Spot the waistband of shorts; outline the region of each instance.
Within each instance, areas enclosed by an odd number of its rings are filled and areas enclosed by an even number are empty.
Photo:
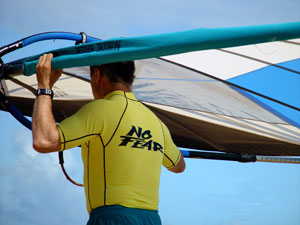
[[[110,211],[108,212],[118,211],[129,212],[137,214],[141,213],[142,214],[158,214],[158,211],[156,210],[141,209],[137,208],[133,208],[127,207],[120,205],[107,205],[109,206],[104,206],[98,207],[92,210],[90,214],[91,215],[95,213],[99,213],[103,212],[104,213]]]

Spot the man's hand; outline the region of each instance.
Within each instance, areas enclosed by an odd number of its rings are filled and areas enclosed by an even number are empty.
[[[45,54],[39,58],[39,61],[36,67],[36,71],[38,86],[38,88],[48,88],[52,89],[53,86],[56,81],[58,80],[62,73],[62,70],[56,70],[52,69],[51,65],[52,57],[53,59],[53,54],[51,53],[49,54]]]

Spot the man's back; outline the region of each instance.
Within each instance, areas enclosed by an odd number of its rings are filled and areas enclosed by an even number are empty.
[[[143,104],[136,100],[133,94],[120,91],[114,91],[106,96],[104,100],[97,100],[87,105],[76,114],[63,122],[59,126],[62,135],[66,140],[62,143],[68,148],[72,145],[77,145],[82,141],[86,142],[82,145],[82,156],[84,163],[84,182],[87,201],[87,207],[89,212],[93,209],[100,206],[111,205],[122,205],[128,207],[146,209],[157,210],[158,206],[158,196],[159,184],[162,162],[167,167],[171,167],[176,164],[180,157],[180,153],[171,140],[169,132],[163,123],[147,108]],[[71,131],[69,127],[73,127]]]
[[[78,146],[82,146],[82,157],[84,165],[84,180],[87,208],[90,215],[88,225],[110,224],[108,225],[124,224],[141,225],[145,224],[154,225],[160,225],[161,221],[157,211],[158,205],[158,196],[160,173],[162,164],[171,171],[176,173],[183,172],[185,168],[185,163],[181,153],[174,144],[167,128],[153,113],[136,100],[131,92],[135,67],[133,61],[91,66],[90,71],[90,83],[95,101],[86,105],[72,116],[66,119],[57,126],[53,116],[51,98],[53,94],[52,88],[54,84],[61,75],[63,71],[51,69],[52,54],[46,54],[40,57],[36,70],[39,94],[35,102],[33,113],[33,146],[37,152],[46,153],[59,151]]]

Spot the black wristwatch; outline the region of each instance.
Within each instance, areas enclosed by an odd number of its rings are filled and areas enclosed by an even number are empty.
[[[47,95],[51,96],[51,99],[53,99],[54,93],[51,89],[38,89],[37,92],[37,96],[43,95]]]

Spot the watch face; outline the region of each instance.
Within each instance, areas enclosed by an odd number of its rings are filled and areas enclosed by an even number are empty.
[[[52,95],[50,94],[52,94],[52,90],[48,89],[44,89],[46,94]]]

